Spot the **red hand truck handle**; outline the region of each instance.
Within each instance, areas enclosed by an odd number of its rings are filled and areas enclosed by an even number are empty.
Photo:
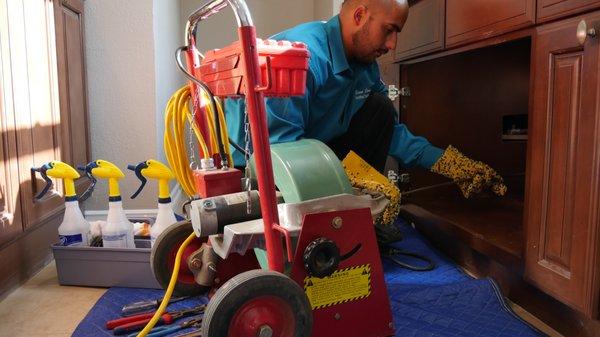
[[[198,57],[199,53],[194,52],[195,44],[195,35],[198,22],[210,17],[229,5],[234,12],[237,21],[239,40],[242,46],[243,70],[243,78],[246,90],[246,107],[249,119],[256,166],[256,173],[261,197],[260,201],[264,227],[265,242],[267,250],[267,257],[269,268],[274,271],[283,272],[284,267],[283,252],[279,223],[276,197],[266,113],[263,90],[270,85],[270,81],[262,88],[258,83],[260,72],[256,42],[256,33],[249,10],[244,0],[213,0],[204,5],[190,15],[186,27],[186,46],[179,49],[177,56],[180,64],[179,55],[184,48],[191,54],[193,65],[198,67],[199,63]],[[197,79],[180,65],[183,71],[190,80],[204,88],[205,84]],[[291,247],[288,247],[288,254],[291,255],[290,251]]]

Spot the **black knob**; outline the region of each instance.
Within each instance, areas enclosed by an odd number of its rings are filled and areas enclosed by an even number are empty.
[[[303,256],[304,265],[309,275],[321,278],[331,275],[338,268],[340,261],[340,251],[336,244],[332,241],[326,238],[321,237],[311,242],[305,249]]]

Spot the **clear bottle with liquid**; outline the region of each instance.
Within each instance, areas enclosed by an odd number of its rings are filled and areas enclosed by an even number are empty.
[[[123,209],[122,201],[109,201],[109,207],[107,221],[102,231],[103,246],[109,248],[135,248],[133,224],[127,218]]]

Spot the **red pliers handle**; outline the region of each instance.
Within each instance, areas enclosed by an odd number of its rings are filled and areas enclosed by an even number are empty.
[[[132,331],[136,331],[142,329],[153,317],[154,313],[147,313],[149,314],[144,314],[127,317],[108,321],[106,325],[107,329],[114,329],[113,332],[114,335],[119,335],[126,334]],[[170,313],[166,313],[161,316],[156,325],[168,325],[173,323],[175,319]]]

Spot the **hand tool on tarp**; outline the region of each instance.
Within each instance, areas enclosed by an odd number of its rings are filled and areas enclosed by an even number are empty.
[[[134,331],[140,330],[152,319],[154,312],[151,313],[141,314],[113,320],[107,322],[106,327],[108,330],[113,329],[113,335],[122,335]],[[199,314],[203,314],[206,307],[204,304],[192,308],[169,312],[163,314],[157,323],[157,325],[168,325],[173,324],[176,320],[180,318]]]
[[[161,298],[152,300],[142,301],[127,304],[122,308],[121,313],[122,317],[130,316],[142,313],[145,313],[153,311],[159,307],[163,299]],[[190,296],[182,296],[180,297],[172,297],[169,301],[169,303],[174,303],[188,298]]]
[[[202,337],[202,334],[200,329],[198,329],[184,334],[178,335],[175,337]]]
[[[152,329],[146,337],[159,337],[166,336],[181,330],[193,327],[196,328],[200,328],[202,321],[202,317],[197,317],[199,318],[194,318],[189,320],[182,323],[171,326],[163,326],[157,327]],[[129,337],[136,337],[136,333],[126,336]],[[191,332],[191,334],[196,334],[196,336],[200,336],[196,333],[200,332],[199,331]]]

